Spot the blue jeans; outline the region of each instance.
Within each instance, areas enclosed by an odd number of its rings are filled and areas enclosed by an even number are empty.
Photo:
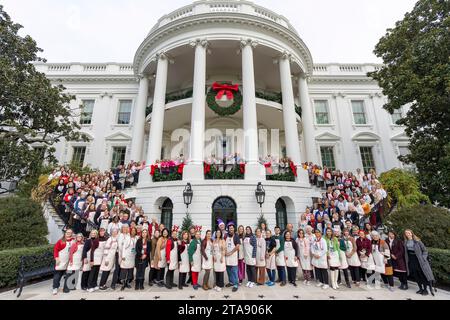
[[[270,282],[275,282],[276,271],[275,270],[267,269],[266,268],[268,276]]]
[[[226,266],[227,274],[229,278],[229,282],[235,287],[238,288],[238,266]]]
[[[278,276],[279,280],[282,282],[286,282],[286,268],[283,266],[277,266]]]

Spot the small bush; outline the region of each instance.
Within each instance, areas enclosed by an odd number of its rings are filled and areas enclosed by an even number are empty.
[[[419,205],[408,208],[403,208],[390,214],[387,219],[386,224],[389,228],[395,231],[402,237],[405,229],[412,229],[414,233],[418,236],[427,247],[446,249],[450,248],[450,214],[447,210],[429,205]]]
[[[38,255],[43,254],[47,252],[52,252],[54,246],[48,245],[44,246],[34,247],[6,250],[0,251],[0,288],[12,286],[16,284],[18,272],[20,265],[20,260],[21,256],[34,255]],[[37,268],[51,265],[53,263],[53,259],[50,261],[42,261],[35,267]]]
[[[431,264],[434,276],[438,284],[446,285],[450,285],[450,250],[439,249],[433,248],[428,248],[429,255],[431,259]]]
[[[0,198],[0,250],[4,250],[25,247],[41,246],[42,245],[48,244],[46,237],[48,233],[47,225],[43,215],[41,206],[37,203],[29,199],[17,197]]]

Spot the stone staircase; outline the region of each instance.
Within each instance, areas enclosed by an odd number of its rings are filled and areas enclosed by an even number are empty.
[[[53,244],[57,242],[61,238],[64,231],[65,225],[64,221],[60,218],[58,214],[49,201],[48,200],[42,203],[43,213],[45,219],[47,223],[48,233],[47,238],[49,243]]]

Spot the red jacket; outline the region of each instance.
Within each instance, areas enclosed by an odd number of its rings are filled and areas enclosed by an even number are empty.
[[[167,264],[170,264],[170,253],[174,247],[173,243],[175,242],[173,241],[178,241],[171,238],[170,237],[167,241],[165,251],[166,249],[166,260]]]
[[[67,244],[67,240],[66,242],[64,242],[60,239],[61,240],[58,240],[54,247],[53,253],[54,255],[54,259],[59,258],[59,252],[62,250],[64,250]],[[71,239],[69,239],[69,242],[73,240]]]

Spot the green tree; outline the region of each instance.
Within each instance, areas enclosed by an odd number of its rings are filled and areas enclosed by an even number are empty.
[[[180,232],[187,231],[193,226],[194,226],[194,223],[190,214],[191,213],[186,213],[185,217],[183,219],[182,224],[180,230]]]
[[[261,228],[262,224],[265,224],[267,229],[268,227],[267,221],[263,213],[260,213],[259,217],[258,215],[257,226],[259,228]]]
[[[374,53],[383,60],[384,64],[380,70],[367,74],[378,82],[384,93],[388,98],[388,103],[383,107],[391,113],[405,105],[411,106],[406,116],[397,123],[406,126],[406,133],[410,138],[410,147],[411,154],[400,158],[403,162],[415,164],[419,173],[418,178],[422,188],[432,201],[438,201],[443,205],[450,206],[450,108],[450,2],[446,0],[419,0],[411,12],[406,14],[403,20],[397,22],[394,28],[388,29],[386,35],[381,38],[375,49]]]
[[[417,205],[415,206],[401,209],[390,214],[386,221],[386,225],[392,230],[398,233],[402,239],[405,229],[412,229],[416,235],[418,235],[426,246],[435,248],[446,249],[450,248],[450,212],[446,209],[440,208],[430,205]]]
[[[75,112],[69,108],[69,102],[75,98],[64,92],[65,88],[61,85],[54,86],[44,74],[37,71],[33,63],[46,61],[37,55],[42,51],[30,36],[21,37],[18,33],[22,26],[13,22],[0,4],[0,146],[0,180],[21,179],[39,166],[36,166],[44,161],[55,163],[54,150],[53,146],[62,139],[71,140],[84,140],[88,138],[79,132],[80,126],[74,119]],[[39,151],[35,150],[32,146],[40,146]]]
[[[387,192],[388,196],[388,206],[391,212],[394,209],[408,208],[421,203],[429,203],[429,198],[421,192],[420,187],[415,174],[401,169],[392,169],[392,170],[385,172],[380,175],[380,181]]]

